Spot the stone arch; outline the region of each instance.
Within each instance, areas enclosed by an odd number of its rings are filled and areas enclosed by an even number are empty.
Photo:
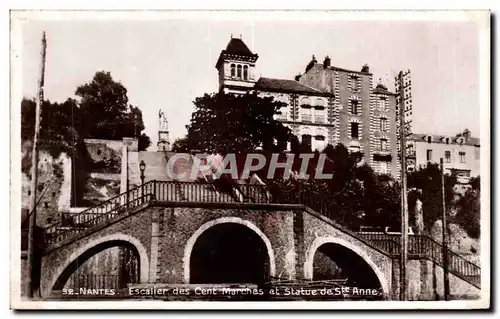
[[[190,281],[190,268],[191,254],[195,244],[197,240],[205,231],[214,226],[225,223],[234,223],[239,224],[245,226],[249,228],[257,234],[261,239],[265,245],[267,249],[269,260],[269,268],[270,276],[273,277],[275,276],[275,261],[274,252],[271,243],[267,237],[256,225],[249,221],[238,217],[222,217],[207,222],[198,228],[190,238],[187,242],[185,247],[183,260],[184,282],[189,285]]]
[[[90,241],[82,247],[78,248],[71,253],[57,269],[54,276],[51,279],[50,285],[48,288],[50,293],[53,288],[66,269],[79,257],[96,246],[104,244],[108,242],[124,242],[134,247],[137,251],[139,258],[139,275],[140,283],[147,283],[149,280],[149,258],[146,250],[142,244],[137,238],[121,233],[116,233],[96,238]]]
[[[380,269],[372,260],[366,252],[359,247],[353,244],[348,241],[337,237],[330,236],[326,237],[317,237],[313,242],[306,253],[306,260],[304,264],[304,275],[306,279],[313,279],[313,266],[314,256],[317,250],[324,244],[332,243],[333,244],[337,244],[346,248],[350,250],[356,254],[363,259],[374,272],[378,279],[381,285],[382,289],[385,294],[390,294],[390,286],[388,281],[385,275]]]

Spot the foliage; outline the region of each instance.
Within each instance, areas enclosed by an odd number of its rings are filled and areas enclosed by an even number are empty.
[[[253,151],[260,146],[265,150],[284,150],[283,146],[276,145],[274,141],[291,141],[292,137],[291,131],[280,122],[272,117],[279,113],[279,109],[285,104],[280,102],[275,102],[272,97],[260,97],[255,93],[249,93],[245,95],[236,95],[220,93],[209,94],[196,98],[194,102],[195,108],[190,123],[187,127],[188,131],[188,148],[208,153],[217,152],[222,154],[233,153],[244,153]]]
[[[456,216],[451,220],[460,225],[467,231],[468,235],[474,238],[480,238],[480,218],[481,214],[480,207],[481,198],[480,193],[480,177],[477,177],[470,180],[471,187],[458,201],[456,205],[457,209]]]
[[[287,180],[279,179],[267,180],[266,183],[271,184],[278,197],[295,192],[300,188],[302,191],[307,190],[310,194],[314,194],[313,204],[320,200],[327,205],[330,218],[342,225],[356,231],[363,225],[378,226],[400,227],[400,186],[390,176],[377,174],[366,164],[359,166],[359,154],[351,153],[341,144],[334,146],[328,144],[324,151],[328,158],[323,172],[333,174],[332,178],[327,180],[317,180],[313,178],[305,179],[291,179]],[[316,156],[311,162],[311,166],[315,168],[317,164]],[[294,163],[294,167],[300,167],[300,163]]]
[[[137,106],[129,105],[128,102],[127,89],[119,82],[114,81],[109,72],[100,71],[95,74],[91,82],[82,85],[77,88],[75,94],[81,98],[79,117],[79,131],[83,138],[115,139],[121,139],[124,137],[134,137],[139,139],[139,150],[145,150],[151,143],[149,137],[143,133],[144,125],[141,111]]]
[[[111,139],[121,139],[125,137],[137,137],[139,150],[145,150],[151,143],[149,137],[143,133],[144,127],[141,110],[137,107],[128,104],[127,90],[122,84],[113,80],[109,72],[96,72],[91,82],[85,84],[78,87],[75,93],[80,99],[80,103],[70,97],[64,103],[54,103],[47,100],[42,102],[40,116],[40,130],[38,144],[40,150],[46,151],[55,158],[64,152],[73,158],[73,173],[74,183],[72,183],[73,204],[76,205],[81,199],[88,176],[88,171],[91,166],[91,161],[83,141],[86,138]],[[21,103],[21,137],[23,142],[32,141],[34,134],[36,101],[24,98]],[[22,171],[28,174],[31,166],[31,146],[28,142],[29,147],[24,154],[22,160]]]
[[[173,144],[172,146],[172,150],[173,152],[184,153],[189,151],[188,140],[187,136],[184,136],[186,137],[176,139]]]
[[[416,198],[420,198],[422,202],[423,217],[426,229],[429,230],[434,224],[436,220],[441,219],[442,213],[442,199],[441,176],[441,172],[438,164],[434,163],[428,163],[426,167],[421,168],[408,174],[408,188],[411,189],[413,188],[421,190],[421,194],[415,193],[417,192],[412,193],[412,199],[411,203],[414,205]],[[456,201],[455,194],[453,187],[457,182],[456,174],[444,174],[445,202],[447,208],[453,207]],[[409,211],[413,211],[414,207],[409,205]],[[448,216],[450,210],[448,209]]]

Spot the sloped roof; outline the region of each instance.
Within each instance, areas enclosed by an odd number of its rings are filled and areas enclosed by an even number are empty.
[[[455,144],[457,143],[456,140],[459,136],[439,135],[433,134],[425,134],[415,133],[410,136],[409,140],[420,141],[424,141],[428,135],[432,137],[432,143],[445,143],[445,138],[450,138],[450,143]],[[480,138],[470,137],[463,143],[466,145],[476,146],[480,146]]]
[[[226,48],[224,51],[224,53],[239,55],[245,56],[245,55],[249,56],[253,56],[254,55],[251,51],[241,39],[235,38],[231,38],[231,39]]]
[[[268,78],[262,77],[256,82],[255,87],[257,90],[268,91],[275,91],[293,93],[301,93],[319,95],[327,95],[328,93],[321,91],[306,85],[300,83],[294,80]]]

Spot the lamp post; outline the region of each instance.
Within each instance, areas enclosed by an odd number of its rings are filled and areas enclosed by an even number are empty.
[[[141,182],[141,192],[142,204],[144,201],[144,181],[145,177],[144,173],[146,166],[145,162],[142,159],[139,165],[141,176],[140,174]]]

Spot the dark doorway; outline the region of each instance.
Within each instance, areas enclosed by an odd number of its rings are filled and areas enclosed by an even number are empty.
[[[381,288],[381,283],[373,270],[363,258],[351,250],[341,245],[332,243],[328,243],[320,246],[314,255],[313,266],[313,280],[347,279],[347,285],[353,287],[379,289]]]
[[[197,240],[192,251],[190,261],[190,283],[254,283],[259,284],[263,283],[268,279],[269,269],[269,259],[267,249],[261,238],[252,230],[246,226],[234,223],[224,223],[212,227],[205,231]]]

